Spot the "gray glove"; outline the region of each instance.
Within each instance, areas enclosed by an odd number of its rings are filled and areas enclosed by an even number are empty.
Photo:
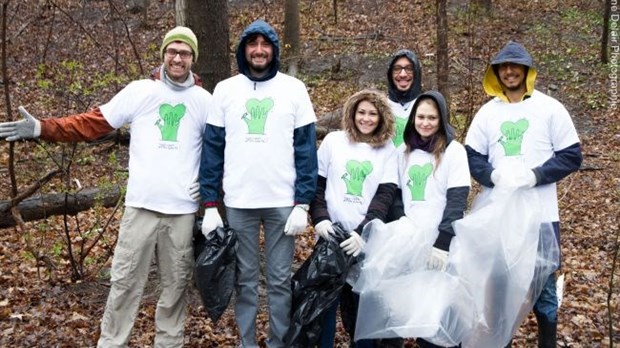
[[[435,247],[433,247],[429,258],[426,266],[428,270],[445,271],[447,266],[448,258],[449,253],[448,252]]]
[[[321,237],[326,240],[332,240],[332,235],[336,233],[335,232],[331,221],[329,220],[324,220],[315,225],[315,232]]]
[[[346,255],[351,255],[356,258],[360,253],[365,245],[364,241],[358,233],[351,231],[350,233],[350,237],[338,245],[345,251]]]
[[[290,214],[285,225],[284,232],[286,235],[293,236],[301,233],[305,231],[308,223],[308,214],[309,204],[296,204]]]
[[[201,231],[203,235],[207,238],[210,233],[214,231],[219,227],[223,227],[223,222],[217,208],[213,207],[210,207],[205,209],[203,220],[201,227]]]
[[[201,198],[200,191],[200,185],[197,179],[189,186],[188,190],[189,196],[194,200],[198,202],[199,202]]]
[[[14,141],[24,139],[36,138],[40,136],[41,132],[41,126],[39,121],[27,112],[23,106],[19,106],[18,110],[24,119],[19,121],[8,122],[0,123],[0,138],[6,138],[7,141]]]

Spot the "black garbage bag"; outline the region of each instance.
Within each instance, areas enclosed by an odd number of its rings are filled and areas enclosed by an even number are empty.
[[[291,326],[285,338],[288,347],[311,347],[317,344],[320,336],[322,319],[325,311],[337,300],[346,281],[347,274],[350,267],[355,260],[353,256],[347,255],[338,245],[350,236],[338,222],[334,226],[335,233],[334,238],[330,241],[320,238],[314,248],[313,252],[292,277],[292,297]]]
[[[206,238],[200,232],[194,231],[194,249],[195,263],[194,272],[195,282],[207,313],[212,322],[216,323],[227,308],[234,290],[236,259],[237,239],[234,230],[226,226],[218,228]],[[201,219],[197,219],[198,231],[200,231]]]

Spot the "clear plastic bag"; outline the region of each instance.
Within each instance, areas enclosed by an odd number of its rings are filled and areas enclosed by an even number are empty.
[[[365,232],[368,237],[361,270],[354,288],[360,295],[360,306],[355,338],[419,337],[438,345],[453,346],[462,343],[463,347],[502,347],[506,345],[533,305],[549,275],[559,266],[559,248],[551,224],[542,224],[540,200],[536,190],[508,188],[501,188],[482,195],[477,199],[471,212],[453,225],[456,235],[451,242],[447,271],[426,271],[425,264],[437,234],[431,228],[403,219],[389,224],[373,221]]]

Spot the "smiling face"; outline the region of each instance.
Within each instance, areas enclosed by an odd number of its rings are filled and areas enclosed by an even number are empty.
[[[180,83],[184,82],[187,78],[191,70],[193,56],[191,47],[187,44],[179,41],[176,41],[169,44],[164,51],[164,67],[167,75],[170,80]]]
[[[268,71],[273,58],[273,44],[260,34],[249,38],[246,43],[245,48],[245,57],[247,61],[251,75],[255,77],[263,77]]]
[[[392,80],[394,85],[398,90],[403,92],[408,90],[412,87],[415,76],[414,75],[414,67],[412,62],[408,58],[403,56],[399,58],[393,63],[392,68]]]
[[[424,99],[419,103],[415,112],[415,116],[414,121],[415,130],[419,133],[422,139],[426,141],[438,131],[440,127],[440,117],[438,109],[434,101],[430,99]]]
[[[378,111],[374,104],[366,100],[363,100],[358,103],[355,113],[354,119],[356,128],[362,135],[367,136],[371,136],[377,128],[379,124],[379,120],[380,116]]]
[[[525,82],[526,78],[526,67],[522,65],[513,63],[502,63],[497,67],[498,76],[503,88],[511,92],[519,92],[526,93],[526,86]]]

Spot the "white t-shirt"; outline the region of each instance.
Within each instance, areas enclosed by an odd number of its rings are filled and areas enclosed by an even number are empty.
[[[568,112],[560,102],[538,91],[534,91],[531,97],[518,103],[507,103],[495,98],[484,105],[478,112],[473,120],[466,137],[466,144],[482,155],[488,155],[489,161],[494,168],[498,168],[508,161],[518,161],[522,163],[528,168],[535,168],[554,156],[554,152],[561,150],[579,142],[576,130]],[[536,186],[545,209],[544,214],[546,221],[559,221],[556,183]]]
[[[442,157],[438,167],[433,154],[417,149],[405,155],[405,144],[397,149],[397,159],[399,179],[399,187],[401,188],[405,214],[414,221],[422,223],[426,227],[437,229],[441,221],[446,204],[447,189],[457,187],[469,187],[471,183],[466,151],[463,145],[453,139],[448,145]]]
[[[395,118],[396,131],[393,139],[393,143],[395,147],[399,147],[403,142],[403,135],[404,129],[408,120],[411,109],[416,99],[402,105],[400,103],[388,100],[391,110]]]
[[[318,174],[327,179],[325,197],[329,214],[332,222],[340,222],[346,230],[353,230],[360,224],[366,215],[370,203],[380,183],[392,183],[397,184],[395,153],[393,144],[389,142],[381,148],[373,148],[369,144],[351,142],[344,131],[336,131],[328,134],[321,143],[318,152]]]
[[[189,196],[188,189],[198,176],[203,134],[212,97],[207,91],[200,87],[196,86],[180,91],[176,91],[168,87],[160,80],[139,80],[131,83],[123,89],[108,102],[100,107],[103,116],[112,127],[117,128],[129,123],[131,138],[129,149],[129,174],[125,205],[168,214],[189,214],[197,211],[198,203]]]
[[[218,83],[214,91],[214,114],[207,119],[209,124],[226,129],[225,141],[223,187],[225,193],[224,200],[226,206],[237,208],[259,208],[292,206],[294,202],[296,172],[294,154],[294,129],[316,122],[316,117],[306,87],[300,80],[278,72],[274,78],[263,82],[254,82],[240,74]]]

